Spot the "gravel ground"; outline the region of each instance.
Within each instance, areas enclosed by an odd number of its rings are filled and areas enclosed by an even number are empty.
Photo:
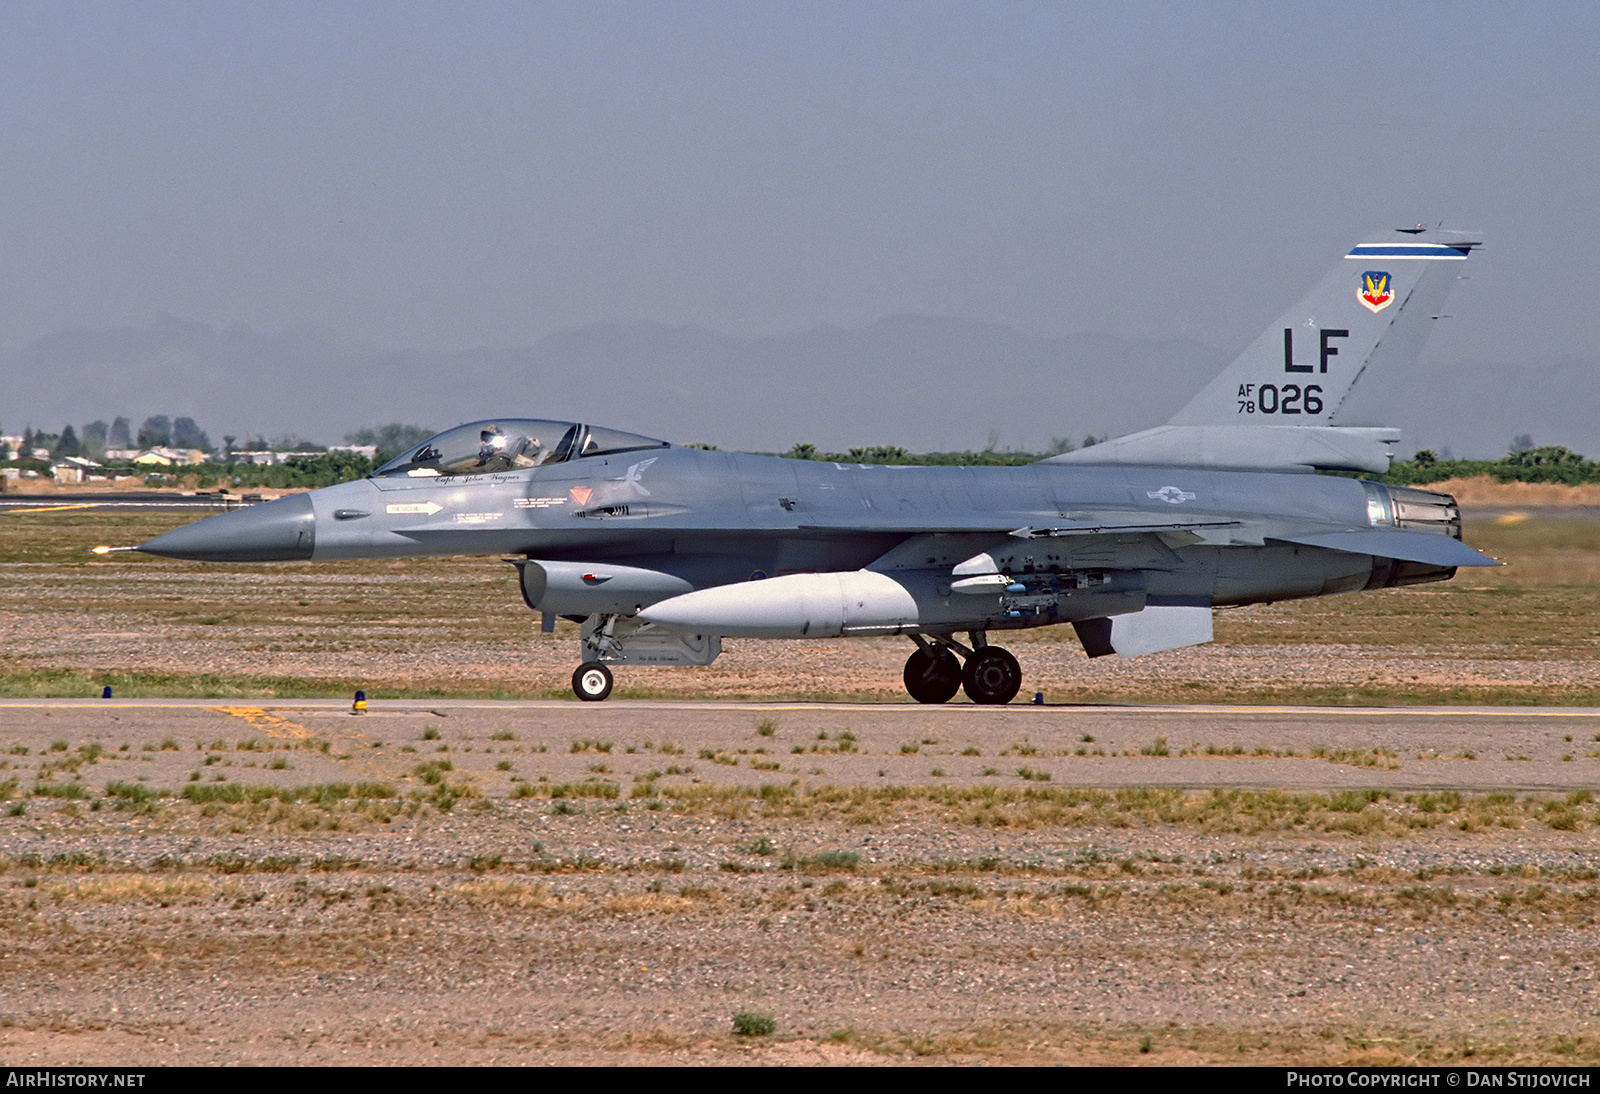
[[[870,827],[583,810],[554,815],[546,803],[512,802],[481,812],[394,819],[379,832],[218,832],[216,820],[176,806],[165,819],[39,819],[2,830],[5,988],[0,1043],[9,1064],[812,1062],[1339,1062],[1588,1060],[1596,1017],[1593,834],[1536,829],[1435,832],[1397,841],[1218,836],[1171,828],[1016,831],[962,827],[919,816]],[[774,1037],[735,1037],[730,1016],[745,1010],[773,1017]],[[822,849],[859,855],[855,865],[806,865]],[[764,836],[776,850],[751,853]]]
[[[0,766],[0,1051],[8,1064],[312,1063],[1596,1063],[1595,925],[1600,847],[1592,710],[1485,730],[1466,715],[1438,728],[1290,730],[1240,718],[1183,732],[1135,712],[1035,733],[1024,711],[943,711],[984,725],[874,708],[877,729],[856,731],[851,714],[777,712],[770,739],[752,710],[682,716],[668,735],[572,704],[555,704],[540,723],[383,708],[383,697],[439,688],[564,693],[575,658],[572,634],[538,635],[502,564],[470,560],[387,573],[345,567],[230,570],[150,563],[0,563],[0,665],[17,675],[73,671],[357,681],[378,697],[373,717],[222,699],[161,717],[100,706],[94,727],[42,706],[0,708]],[[1600,690],[1596,634],[1583,618],[1541,647],[1491,617],[1457,612],[1460,644],[1411,638],[1406,611],[1458,603],[1406,590],[1360,602],[1388,613],[1382,641],[1348,628],[1337,641],[1311,641],[1294,605],[1223,614],[1219,644],[1127,662],[1086,659],[1071,638],[1047,634],[1011,640],[1033,689],[1059,704],[1084,696],[1216,696],[1362,687],[1563,696]],[[718,664],[702,670],[624,670],[621,689],[699,697],[810,695],[899,700],[904,641],[730,643]],[[1101,784],[1315,789],[1305,824],[1264,820],[1293,795],[1244,793],[1217,818],[1180,805],[1199,797],[1110,796],[1072,812],[1060,795]],[[137,796],[223,786],[297,787],[366,780],[390,783],[398,797],[246,804]],[[730,789],[757,781],[796,785],[805,807]],[[772,1036],[736,1036],[737,1012],[771,1016]],[[1452,797],[1447,786],[1517,786],[1516,795]],[[993,809],[959,795],[987,788],[1012,795]],[[555,788],[615,784],[612,800]],[[82,799],[34,792],[79,783]],[[825,784],[857,788],[819,805]],[[1144,754],[1162,736],[1174,754]]]

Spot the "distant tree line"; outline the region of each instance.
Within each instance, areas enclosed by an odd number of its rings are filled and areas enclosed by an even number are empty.
[[[51,458],[81,457],[99,461],[105,459],[108,450],[148,449],[156,447],[209,451],[214,447],[207,433],[191,417],[170,418],[164,414],[148,417],[135,434],[128,418],[118,416],[110,423],[97,419],[76,430],[68,423],[57,434],[26,427],[18,458],[29,458],[36,449],[48,450]]]
[[[167,476],[202,490],[219,488],[243,491],[258,489],[313,489],[361,478],[369,474],[378,466],[378,462],[358,454],[340,451],[290,457],[281,463],[269,465],[236,463],[229,465],[204,464],[196,466],[162,469]]]
[[[1554,483],[1572,485],[1600,482],[1600,463],[1559,445],[1535,446],[1527,434],[1515,438],[1507,455],[1493,460],[1453,459],[1428,449],[1419,450],[1410,460],[1396,460],[1384,476],[1350,473],[1351,477],[1371,478],[1396,485],[1423,485],[1448,479],[1487,476],[1499,482]],[[822,452],[813,444],[799,443],[780,455],[787,458],[843,463],[902,465],[932,465],[1015,466],[1029,463],[1079,447],[1058,437],[1044,453],[997,451],[992,447],[979,451],[912,453],[899,446],[881,445],[854,447],[845,452]],[[1091,435],[1082,442],[1085,448],[1105,440]]]
[[[240,442],[235,435],[224,436],[222,446],[215,446],[209,434],[191,417],[151,415],[135,431],[128,417],[117,416],[111,423],[98,419],[76,428],[68,423],[56,434],[28,426],[23,433],[23,455],[30,455],[34,449],[48,449],[52,458],[79,456],[96,460],[104,459],[108,451],[162,448],[203,451],[227,462],[233,452],[274,450],[278,451],[325,452],[328,448],[295,435],[283,435],[269,441],[262,433]],[[345,443],[354,446],[375,446],[386,460],[437,432],[417,425],[390,423],[382,426],[366,427],[345,435]]]
[[[356,446],[376,446],[377,458],[380,462],[386,462],[434,435],[439,431],[415,425],[396,423],[390,423],[382,426],[366,427],[345,435],[345,443]]]
[[[32,456],[36,450],[47,450],[52,461],[74,456],[107,463],[108,453],[159,448],[205,452],[207,457],[202,464],[162,467],[149,472],[167,482],[196,488],[283,489],[320,487],[361,477],[437,432],[425,427],[400,423],[361,428],[345,436],[347,445],[376,447],[376,459],[348,452],[336,452],[292,434],[269,440],[260,433],[241,442],[237,436],[225,435],[219,448],[193,418],[152,415],[135,431],[129,418],[118,416],[110,423],[98,419],[77,429],[68,423],[58,434],[26,427],[16,452],[0,448],[0,462],[47,473],[49,461]],[[291,452],[297,454],[272,465],[240,461],[239,452]]]
[[[1396,461],[1389,472],[1376,480],[1397,485],[1425,485],[1451,478],[1487,475],[1499,482],[1531,482],[1575,485],[1600,481],[1600,464],[1560,446],[1544,446],[1513,452],[1497,460],[1446,460],[1425,449],[1409,460]],[[277,466],[247,465],[174,469],[186,477],[193,475],[195,486],[204,489],[224,485],[230,476],[234,488],[312,488],[363,477],[388,458],[382,450],[375,461],[344,452],[296,458]],[[969,451],[915,454],[895,445],[860,446],[841,453],[824,453],[807,444],[797,444],[784,457],[828,462],[891,465],[960,466],[1018,466],[1044,458],[1039,454],[997,451]]]
[[[1460,460],[1441,456],[1433,450],[1420,450],[1409,460],[1396,460],[1385,475],[1355,474],[1351,477],[1371,478],[1396,485],[1424,485],[1449,479],[1487,476],[1499,482],[1554,483],[1572,485],[1600,482],[1600,464],[1562,446],[1535,446],[1526,434],[1515,439],[1508,454],[1495,460]],[[1078,447],[1058,437],[1044,453],[986,450],[914,454],[899,446],[881,445],[856,447],[844,452],[822,452],[809,443],[799,443],[780,455],[786,458],[859,464],[1010,466],[1030,463]],[[1084,440],[1084,448],[1103,441],[1091,435]]]
[[[46,471],[48,464],[31,456],[36,449],[47,450],[53,460],[77,455],[100,462],[108,451],[161,447],[208,452],[208,459],[199,465],[164,468],[159,472],[169,480],[200,488],[281,489],[318,487],[362,477],[436,433],[434,429],[398,422],[366,427],[345,434],[346,445],[376,447],[375,458],[328,449],[291,434],[269,440],[259,434],[240,443],[235,435],[224,436],[222,446],[214,448],[208,434],[193,418],[152,415],[134,431],[130,419],[95,420],[76,429],[68,423],[57,433],[26,428],[19,452],[0,451],[0,462]],[[1499,482],[1529,482],[1573,485],[1600,482],[1600,463],[1559,445],[1535,446],[1530,435],[1516,436],[1507,454],[1495,460],[1462,460],[1428,449],[1418,450],[1410,460],[1398,460],[1376,480],[1398,485],[1424,485],[1452,478],[1487,476]],[[888,465],[977,466],[1016,466],[1102,442],[1105,438],[1090,434],[1079,445],[1066,438],[1056,437],[1042,453],[998,449],[996,435],[984,449],[916,454],[896,445],[865,445],[838,452],[823,452],[811,443],[796,443],[781,457],[824,462]],[[235,453],[258,451],[294,452],[299,454],[274,465],[238,462]]]
[[[952,466],[1017,466],[1035,462],[1046,457],[1075,450],[1078,446],[1066,438],[1055,438],[1044,451],[1031,453],[1008,450],[998,450],[994,441],[981,450],[971,450],[914,454],[899,446],[881,445],[854,447],[845,452],[821,452],[811,443],[798,443],[781,455],[786,458],[824,462],[887,465]],[[1101,443],[1104,439],[1089,435],[1083,441],[1084,448]]]
[[[1600,482],[1600,464],[1562,446],[1528,447],[1514,450],[1496,460],[1462,460],[1442,458],[1432,450],[1420,450],[1409,460],[1396,461],[1387,474],[1379,477],[1379,481],[1400,485],[1424,485],[1454,478],[1467,478],[1486,475],[1498,482],[1552,483],[1574,485]]]

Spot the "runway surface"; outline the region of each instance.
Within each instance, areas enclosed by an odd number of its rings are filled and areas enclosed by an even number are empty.
[[[173,510],[218,511],[241,507],[247,504],[239,494],[177,494],[169,492],[121,492],[26,495],[22,494],[0,494],[0,513],[21,514],[63,512],[92,509],[122,512],[152,512]]]
[[[492,797],[510,794],[516,781],[610,779],[624,788],[641,776],[717,785],[799,782],[806,785],[967,785],[1230,788],[1323,791],[1358,789],[1552,792],[1600,788],[1600,710],[1592,708],[1366,708],[1210,706],[945,706],[663,701],[606,701],[373,700],[360,716],[343,700],[122,699],[0,699],[0,751],[11,749],[11,768],[26,770],[35,758],[96,743],[105,751],[94,777],[139,779],[177,790],[199,770],[207,779],[284,784],[399,778],[441,753]],[[246,742],[295,751],[291,767],[270,768]]]
[[[108,491],[102,494],[0,494],[0,513],[23,515],[30,513],[65,513],[75,509],[100,509],[123,513],[154,513],[172,510],[193,510],[198,513],[213,510],[239,509],[255,502],[246,502],[240,494],[175,494],[168,491]]]

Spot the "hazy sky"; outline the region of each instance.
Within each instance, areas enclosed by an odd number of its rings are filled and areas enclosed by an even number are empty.
[[[0,18],[0,354],[65,328],[148,324],[161,314],[272,333],[309,326],[353,342],[434,350],[515,345],[598,320],[655,320],[741,335],[773,334],[912,313],[1004,322],[1032,335],[1094,330],[1134,337],[1188,336],[1230,351],[1241,347],[1317,279],[1362,229],[1426,221],[1483,231],[1490,241],[1428,354],[1527,362],[1592,354],[1600,333],[1600,279],[1585,252],[1600,236],[1600,6],[1592,3],[507,3],[3,3]]]

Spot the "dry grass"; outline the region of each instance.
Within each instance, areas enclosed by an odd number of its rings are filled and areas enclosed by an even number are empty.
[[[622,917],[653,914],[679,914],[700,910],[705,902],[681,893],[647,891],[642,892],[618,894],[606,900],[602,906],[605,912],[611,915]]]
[[[689,790],[657,799],[695,846],[612,815],[612,801],[577,802],[590,815],[556,818],[557,799],[499,803],[463,829],[472,851],[441,857],[398,832],[366,861],[335,857],[325,835],[285,833],[261,810],[284,804],[340,817],[354,800],[325,793],[239,804],[154,798],[147,813],[101,812],[92,832],[54,812],[28,818],[30,840],[67,834],[85,842],[48,854],[15,850],[0,863],[0,938],[14,983],[46,982],[95,1002],[106,984],[157,983],[164,1008],[188,991],[184,1046],[263,1039],[304,1059],[304,1008],[323,1005],[316,1035],[333,1039],[347,1064],[430,1044],[444,1063],[514,1048],[526,1062],[877,1062],[1432,1064],[1595,1064],[1600,1052],[1578,1012],[1537,996],[1464,1007],[1448,1020],[1372,1019],[1325,958],[1392,943],[1409,962],[1413,939],[1449,940],[1427,948],[1428,976],[1478,978],[1512,953],[1520,976],[1593,964],[1587,937],[1600,910],[1600,875],[1577,853],[1600,818],[1588,793],[1542,798],[1461,794],[1100,792],[1034,785],[998,793],[935,788]],[[1153,977],[1247,1007],[1235,1021],[1199,1006],[1188,1021],[978,1019],[968,1007],[970,969],[994,978],[986,1016],[1027,1009],[1053,982],[1004,994],[1058,964],[1104,969],[1125,988]],[[577,999],[608,1012],[601,1031],[505,1016],[487,1033],[463,1010],[483,1001]],[[83,1036],[126,1037],[128,1020],[24,1008],[22,992],[0,1035],[12,1053],[32,1029]],[[636,1006],[661,991],[692,1013],[772,1012],[779,1027],[757,1047]],[[831,991],[804,1023],[768,977],[810,977]],[[942,1012],[879,1005],[911,980],[957,1001]],[[188,838],[213,823],[269,837],[271,848],[229,839],[200,850]],[[216,999],[218,970],[251,993],[250,1010],[192,1007]],[[388,1030],[395,983],[422,1024]],[[1060,838],[971,830],[976,825],[1054,827]],[[1284,1005],[1286,989],[1311,984],[1314,1006]],[[1392,973],[1381,952],[1363,965],[1362,977]],[[177,857],[136,847],[148,837]],[[839,824],[885,823],[870,834]]]
[[[1600,1043],[1590,1038],[1530,1033],[1509,1033],[1491,1037],[1434,1035],[1412,1028],[1360,1026],[1338,1021],[1309,1028],[1279,1029],[1172,1025],[1089,1030],[1022,1023],[988,1024],[956,1032],[886,1033],[845,1028],[834,1031],[818,1047],[838,1046],[881,1058],[1000,1062],[1021,1061],[1078,1066],[1209,1066],[1222,1065],[1311,1067],[1524,1066],[1591,1066],[1600,1061]]]
[[[656,915],[751,916],[827,908],[838,923],[893,922],[913,906],[981,919],[1072,920],[1113,915],[1124,921],[1260,922],[1310,931],[1357,916],[1373,925],[1524,929],[1586,927],[1600,912],[1600,872],[1586,868],[1503,864],[1490,853],[1470,867],[1395,869],[1356,855],[1342,867],[1256,866],[1221,868],[1207,856],[1125,855],[1113,858],[1082,849],[1075,856],[1052,862],[1004,859],[863,861],[855,852],[824,851],[746,866],[688,869],[682,861],[646,863],[492,858],[455,867],[379,865],[350,860],[256,859],[221,854],[190,862],[154,862],[144,869],[83,859],[70,862],[18,859],[3,863],[11,880],[0,888],[0,907],[13,930],[47,928],[32,910],[41,894],[57,905],[261,906],[267,915],[308,903],[346,904],[359,915],[403,909],[428,921],[464,908],[602,919]],[[1504,803],[1460,802],[1460,812],[1494,823],[1518,818]],[[1363,836],[1401,836],[1408,830],[1380,825]],[[894,942],[881,941],[851,943],[857,956]],[[1437,808],[1436,802],[1409,802],[1413,807]],[[64,870],[71,878],[41,881]]]
[[[477,903],[520,911],[553,909],[570,910],[582,910],[588,902],[580,895],[558,894],[552,892],[548,884],[486,879],[460,882],[448,889],[449,895]]]
[[[187,877],[179,878],[143,875],[124,875],[99,878],[91,878],[51,887],[50,894],[56,902],[79,901],[102,903],[138,903],[151,902],[166,903],[181,899],[200,899],[211,895],[214,886],[207,880]]]
[[[664,786],[656,791],[677,813],[739,820],[830,821],[854,825],[880,825],[903,819],[936,819],[943,823],[1012,829],[1176,826],[1211,834],[1315,833],[1324,835],[1401,837],[1434,829],[1470,832],[1491,828],[1515,829],[1534,824],[1568,832],[1600,823],[1600,805],[1579,795],[1556,798],[1504,794],[1466,795],[1455,793],[1392,794],[1384,791],[1350,791],[1328,794],[1241,790],[1188,791],[1172,788],[1129,788],[1112,791],[1080,788],[969,786],[800,787],[770,784],[758,787]]]
[[[1600,484],[1593,483],[1574,486],[1550,483],[1499,483],[1488,476],[1476,476],[1469,478],[1451,478],[1423,488],[1451,494],[1464,506],[1471,508],[1511,509],[1530,508],[1563,508],[1600,506]]]

